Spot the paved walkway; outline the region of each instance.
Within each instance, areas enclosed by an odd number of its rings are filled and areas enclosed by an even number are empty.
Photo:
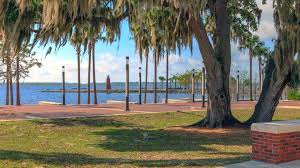
[[[217,168],[299,168],[300,166],[300,160],[293,161],[285,163],[277,164],[271,164],[263,162],[257,161],[252,161],[254,160],[250,161],[249,161],[241,163],[234,164],[226,166],[220,167]]]
[[[156,113],[167,112],[186,111],[184,112],[192,111],[196,111],[205,110],[205,108],[201,108],[202,104],[200,101],[196,103],[186,103],[162,104],[154,104],[138,105],[136,104],[130,105],[130,112],[124,112],[124,104],[112,104],[90,105],[69,105],[65,106],[59,105],[33,105],[11,106],[0,106],[0,121],[19,120],[41,118],[62,118],[85,117],[103,116],[120,115],[136,114],[145,113]],[[235,109],[253,108],[257,102],[241,101],[232,104],[232,108]],[[280,103],[279,108],[293,108],[300,109],[300,102],[292,101],[284,101]]]

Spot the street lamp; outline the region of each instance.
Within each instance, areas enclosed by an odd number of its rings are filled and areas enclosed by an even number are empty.
[[[195,69],[193,69],[192,72],[192,101],[194,104],[195,100],[195,89],[194,91],[195,87],[194,88],[195,80]]]
[[[63,87],[62,91],[63,95],[63,100],[62,104],[65,105],[66,105],[66,97],[65,82],[65,66],[62,66],[62,86],[63,84],[62,88]]]
[[[141,67],[139,67],[139,104],[142,104],[142,86],[141,73]]]
[[[240,82],[239,69],[237,72],[237,91],[236,98],[238,102],[239,100],[239,88]]]
[[[127,55],[126,60],[126,76],[125,91],[126,103],[125,107],[125,111],[129,111],[129,58]]]
[[[202,72],[202,107],[205,107],[205,68],[203,65]]]

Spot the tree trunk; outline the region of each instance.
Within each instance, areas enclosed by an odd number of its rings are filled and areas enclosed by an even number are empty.
[[[254,99],[256,102],[257,89],[257,78],[255,74],[254,85]]]
[[[243,80],[242,86],[243,100],[245,100],[245,81]]]
[[[148,82],[148,68],[149,56],[147,52],[146,57],[146,61],[145,76],[145,87],[144,100],[144,104],[147,104],[147,96]]]
[[[168,101],[169,87],[169,52],[167,52],[166,59],[166,93],[165,102],[167,105]]]
[[[282,66],[280,72],[280,76],[277,76],[277,72],[275,63],[273,59],[269,59],[268,62],[266,69],[262,92],[260,95],[258,102],[255,107],[255,110],[253,114],[250,118],[246,123],[250,125],[251,123],[262,122],[268,122],[272,121],[272,119],[282,93],[287,83],[291,80],[290,67],[287,63],[286,66]]]
[[[8,74],[7,77],[7,81],[9,82],[9,86],[8,84],[9,87],[8,92],[9,90],[9,95],[10,101],[9,99],[10,103],[8,104],[13,105],[14,103],[13,92],[13,88],[12,73],[11,60],[8,56],[7,61],[7,66],[8,64],[7,69]]]
[[[77,87],[77,104],[81,104],[81,84],[80,69],[81,69],[80,66],[80,55],[81,51],[80,46],[79,44],[76,48],[77,54],[77,76],[78,80]]]
[[[174,85],[176,86],[174,86],[176,91],[177,87],[177,80],[175,78],[174,83],[175,81]]]
[[[259,88],[261,93],[262,89],[262,72],[261,74],[262,70],[262,61],[261,57],[258,57],[259,69]]]
[[[154,102],[156,105],[157,101],[157,67],[158,57],[158,53],[156,50],[154,53]]]
[[[253,97],[252,82],[252,66],[253,56],[251,48],[249,51],[249,60],[250,58],[249,63],[250,61],[249,70],[249,77],[250,83],[249,88],[250,94],[249,92],[250,97],[250,101],[253,101]]]
[[[9,71],[10,67],[9,69],[10,66],[8,65],[10,64],[9,61],[10,63],[8,56],[6,59],[6,105],[9,105],[9,96],[10,98],[9,93],[9,87],[10,79],[9,81],[10,77],[8,76],[10,76]]]
[[[94,96],[94,104],[98,104],[97,97],[97,92],[96,79],[95,64],[95,40],[93,40],[92,48],[92,52],[93,66],[93,82]]]
[[[18,53],[16,56],[16,105],[19,106],[21,105],[20,98],[20,84],[19,82],[20,74],[19,70],[20,72],[20,67],[19,63],[20,59],[20,55]]]
[[[14,101],[13,90],[13,82],[11,70],[10,71],[10,80],[9,78],[10,82],[10,105],[14,105]]]
[[[90,82],[91,78],[90,80],[91,73],[90,75],[91,69],[91,42],[89,42],[88,47],[88,104],[90,104],[90,98],[91,98],[90,93],[91,89],[90,86]]]
[[[198,15],[192,17],[190,23],[199,47],[207,72],[207,89],[209,98],[208,99],[207,116],[202,120],[192,125],[193,126],[221,127],[226,126],[231,126],[239,123],[231,114],[230,98],[229,85],[229,78],[231,62],[230,30],[229,15],[227,9],[227,0],[218,0],[215,5],[216,7],[216,26],[215,43],[214,47],[212,47],[203,23],[202,18]]]

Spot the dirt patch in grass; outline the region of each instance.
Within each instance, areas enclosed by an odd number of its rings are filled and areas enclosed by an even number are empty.
[[[184,134],[188,134],[210,137],[225,137],[232,136],[236,137],[239,136],[248,135],[250,134],[250,130],[245,128],[226,128],[214,129],[208,128],[190,127],[169,127],[171,128],[166,128],[165,130],[173,133]]]

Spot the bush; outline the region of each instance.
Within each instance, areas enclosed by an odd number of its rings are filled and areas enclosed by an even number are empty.
[[[300,100],[300,92],[296,89],[292,89],[288,91],[288,100]]]

